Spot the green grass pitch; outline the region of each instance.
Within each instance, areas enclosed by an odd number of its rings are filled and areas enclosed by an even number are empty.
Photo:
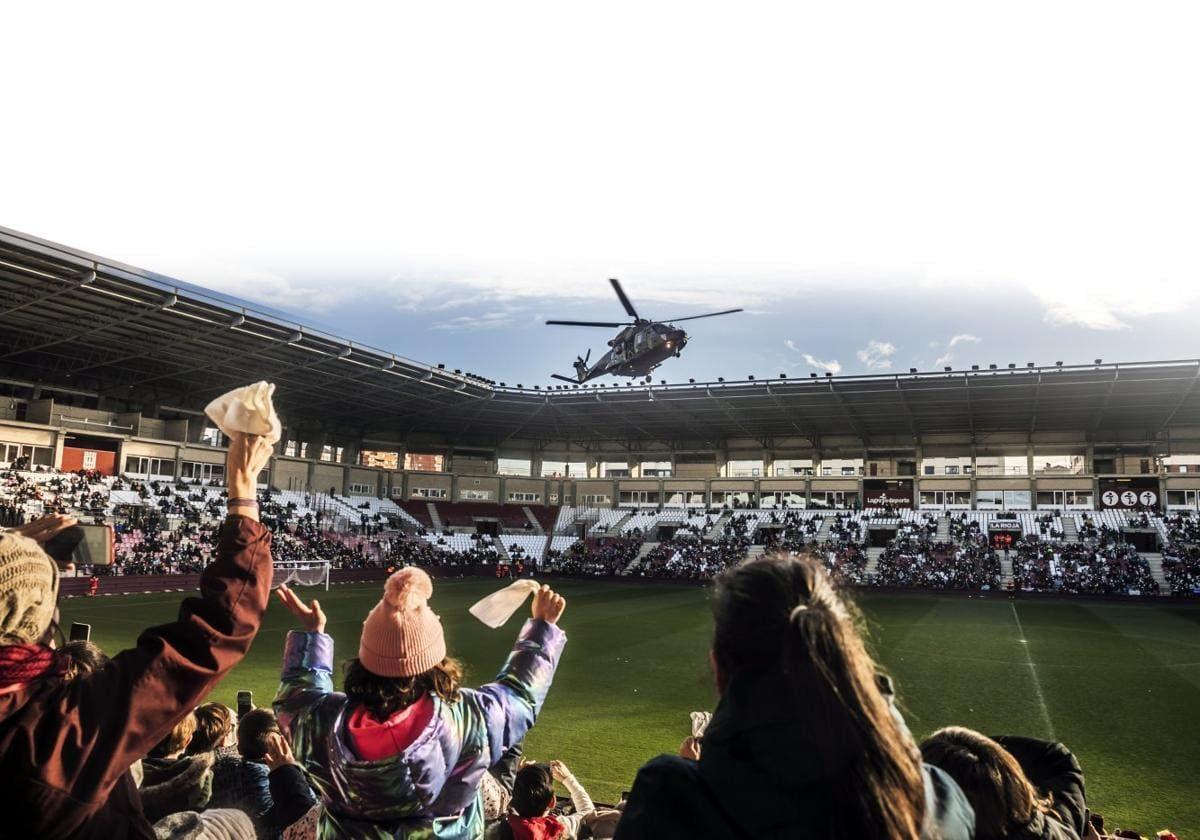
[[[1150,831],[1169,826],[1185,837],[1200,836],[1200,609],[1180,606],[862,594],[857,601],[868,619],[873,652],[895,678],[908,721],[918,739],[942,725],[961,724],[989,733],[1017,733],[1060,739],[1077,753],[1087,774],[1090,803],[1113,824]],[[707,667],[710,620],[705,589],[664,585],[563,581],[555,584],[569,599],[562,625],[570,640],[543,714],[527,742],[527,753],[539,759],[563,758],[599,801],[613,802],[629,787],[639,764],[657,753],[674,750],[689,730],[688,712],[713,705],[714,691]],[[494,580],[437,581],[433,604],[441,616],[451,652],[466,662],[469,685],[490,680],[508,651],[519,625],[516,617],[503,629],[491,631],[467,614],[467,606],[498,586]],[[70,600],[63,607],[64,627],[74,620],[92,624],[94,640],[110,654],[133,643],[140,628],[174,618],[181,593]],[[293,625],[290,615],[274,602],[249,656],[220,686],[213,697],[233,706],[236,690],[252,689],[258,705],[268,704],[277,685],[283,636]],[[318,595],[326,609],[339,658],[355,654],[361,621],[382,592],[380,584],[357,584],[304,592]]]

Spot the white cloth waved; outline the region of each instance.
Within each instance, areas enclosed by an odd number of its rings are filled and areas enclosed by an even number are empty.
[[[496,629],[504,625],[524,602],[528,596],[538,591],[540,586],[536,581],[529,579],[521,579],[483,598],[469,608],[470,613],[490,628]]]
[[[271,400],[276,386],[263,380],[251,385],[235,389],[216,398],[206,406],[205,413],[226,437],[238,432],[263,436],[273,445],[281,439],[281,423]]]

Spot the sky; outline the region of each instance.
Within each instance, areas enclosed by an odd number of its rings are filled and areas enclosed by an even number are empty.
[[[0,72],[7,81],[1,139],[0,224],[292,313],[300,321],[403,356],[511,382],[544,383],[589,347],[603,351],[608,331],[544,326],[546,318],[616,320],[622,312],[606,280],[618,276],[642,314],[660,319],[740,306],[745,313],[692,323],[688,348],[654,375],[664,379],[886,372],[980,365],[1194,358],[1200,307],[1200,110],[1195,107],[1200,52],[1193,47],[1200,14],[1186,3],[843,3],[341,4],[211,3],[199,8],[160,3],[18,4],[6,10]]]

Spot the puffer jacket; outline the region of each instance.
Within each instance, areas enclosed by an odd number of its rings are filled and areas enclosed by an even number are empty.
[[[281,687],[274,706],[282,728],[290,733],[294,754],[306,770],[324,804],[319,835],[324,840],[383,840],[390,837],[399,840],[475,840],[483,835],[483,818],[479,787],[482,776],[509,748],[521,742],[541,709],[567,638],[557,626],[541,620],[527,620],[496,680],[475,690],[463,688],[459,701],[450,703],[433,696],[434,710],[428,724],[409,746],[397,754],[381,760],[360,760],[347,741],[345,726],[354,709],[344,694],[332,691],[333,639],[323,633],[291,631],[286,644]]]
[[[737,840],[799,840],[806,838],[825,840],[839,835],[829,826],[828,801],[842,796],[855,782],[846,755],[822,755],[795,724],[795,709],[782,675],[735,676],[727,687],[705,732],[700,761],[671,756],[656,757],[639,770],[616,832],[616,840]],[[958,785],[940,769],[923,766],[926,808],[922,837],[931,840],[971,840],[974,834],[974,812]]]

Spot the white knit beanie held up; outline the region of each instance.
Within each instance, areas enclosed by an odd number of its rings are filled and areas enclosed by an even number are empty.
[[[50,626],[54,614],[59,586],[58,567],[37,542],[13,532],[0,532],[0,644],[33,644],[41,640]]]

